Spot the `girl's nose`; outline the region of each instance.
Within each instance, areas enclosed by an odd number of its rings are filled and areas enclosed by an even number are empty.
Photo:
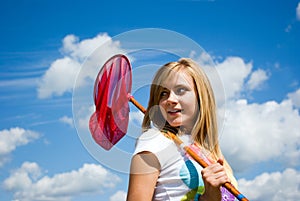
[[[178,103],[178,98],[176,94],[175,94],[172,90],[169,95],[167,100],[169,104],[170,103]]]

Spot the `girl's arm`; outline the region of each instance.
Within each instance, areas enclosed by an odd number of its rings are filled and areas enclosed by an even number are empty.
[[[127,198],[127,201],[135,201],[140,200],[147,201],[151,201],[154,193],[154,191],[159,174],[160,165],[158,160],[154,154],[149,152],[143,152],[137,154],[132,158],[131,165],[129,183]]]

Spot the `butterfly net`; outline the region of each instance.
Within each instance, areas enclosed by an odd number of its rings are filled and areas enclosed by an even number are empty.
[[[126,134],[129,120],[129,109],[128,100],[131,90],[132,79],[130,62],[125,55],[115,55],[106,62],[101,69],[95,81],[94,88],[94,96],[95,112],[90,116],[89,127],[90,131],[96,143],[108,151],[114,145]]]

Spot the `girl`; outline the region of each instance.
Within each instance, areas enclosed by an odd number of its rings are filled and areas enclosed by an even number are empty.
[[[154,78],[151,86],[149,103],[142,123],[143,133],[138,139],[135,152],[131,162],[131,168],[127,200],[130,201],[149,201],[153,200],[158,201],[201,200],[211,201],[234,200],[234,196],[221,186],[226,182],[230,182],[236,186],[236,181],[229,165],[224,158],[220,149],[218,138],[218,132],[216,114],[216,104],[211,86],[207,77],[201,68],[191,59],[183,58],[176,62],[167,63],[158,70]],[[178,131],[177,136],[188,145],[204,159],[210,165],[204,169],[189,156],[178,148],[172,140],[164,136],[162,131],[167,127],[175,127]]]

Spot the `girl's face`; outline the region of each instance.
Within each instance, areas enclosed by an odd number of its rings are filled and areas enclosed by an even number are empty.
[[[190,132],[194,125],[196,118],[199,113],[199,111],[196,94],[194,88],[194,83],[192,77],[184,71],[180,71],[180,72],[172,74],[167,80],[162,83],[163,90],[160,95],[160,100],[159,105],[163,116],[170,125],[174,127],[178,127],[179,126],[184,128]]]

